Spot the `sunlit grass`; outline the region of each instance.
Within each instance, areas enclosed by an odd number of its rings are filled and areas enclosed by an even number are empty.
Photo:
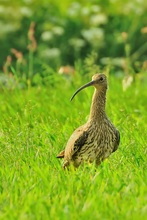
[[[121,80],[113,77],[109,77],[109,87],[107,99],[107,113],[109,117],[117,127],[121,134],[121,141],[119,149],[95,171],[95,165],[86,165],[80,168],[76,171],[64,172],[61,167],[61,161],[56,159],[57,153],[65,147],[66,142],[74,129],[86,121],[89,111],[93,89],[89,88],[80,93],[72,103],[69,100],[73,92],[78,86],[83,84],[82,80],[86,82],[86,79],[73,79],[74,83],[70,84],[59,77],[58,82],[52,86],[31,88],[27,90],[1,91],[0,96],[0,113],[1,117],[0,130],[0,204],[0,219],[107,219],[145,219],[147,212],[147,192],[146,151],[147,147],[146,140],[146,124],[147,120],[146,107],[146,92],[144,84],[133,85],[124,93],[122,89]]]

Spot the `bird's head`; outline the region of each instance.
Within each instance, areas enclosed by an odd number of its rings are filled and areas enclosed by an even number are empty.
[[[75,96],[75,95],[85,88],[90,86],[94,86],[97,90],[101,90],[105,89],[106,91],[107,87],[107,79],[106,75],[102,74],[98,74],[100,73],[93,75],[92,79],[93,80],[79,88],[73,95],[71,98],[71,102],[72,100]]]

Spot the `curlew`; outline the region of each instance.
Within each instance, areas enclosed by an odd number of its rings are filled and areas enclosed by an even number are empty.
[[[75,130],[69,139],[65,148],[65,149],[58,154],[57,158],[64,158],[63,168],[68,167],[71,163],[76,169],[81,164],[86,161],[91,163],[95,161],[96,165],[100,165],[102,161],[110,156],[110,154],[116,151],[119,145],[120,140],[120,136],[119,132],[108,118],[105,111],[106,98],[107,84],[107,77],[103,74],[96,74],[92,77],[92,81],[84,85],[77,90],[72,97],[71,100],[75,97],[76,94],[85,88],[90,86],[94,86],[95,90],[92,98],[92,102],[91,106],[90,113],[88,120],[86,123]]]

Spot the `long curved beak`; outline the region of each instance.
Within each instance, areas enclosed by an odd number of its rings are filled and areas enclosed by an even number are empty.
[[[92,86],[94,83],[94,81],[92,81],[88,83],[79,88],[73,95],[70,100],[71,102],[76,95],[78,93],[82,90],[86,88],[87,87]]]

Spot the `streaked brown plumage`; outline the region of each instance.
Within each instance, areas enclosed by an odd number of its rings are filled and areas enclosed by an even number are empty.
[[[92,81],[79,88],[74,94],[71,99],[72,100],[77,93],[83,89],[89,86],[94,86],[95,90],[93,95],[90,113],[89,119],[88,119],[87,123],[81,126],[75,130],[69,139],[66,146],[65,150],[61,151],[57,157],[58,158],[64,158],[63,168],[67,167],[72,163],[74,167],[77,167],[85,161],[91,162],[91,163],[95,161],[98,166],[105,158],[109,157],[109,155],[117,150],[120,141],[120,137],[119,132],[110,121],[107,116],[105,112],[106,95],[107,87],[107,77],[103,74],[96,74],[92,77]]]

